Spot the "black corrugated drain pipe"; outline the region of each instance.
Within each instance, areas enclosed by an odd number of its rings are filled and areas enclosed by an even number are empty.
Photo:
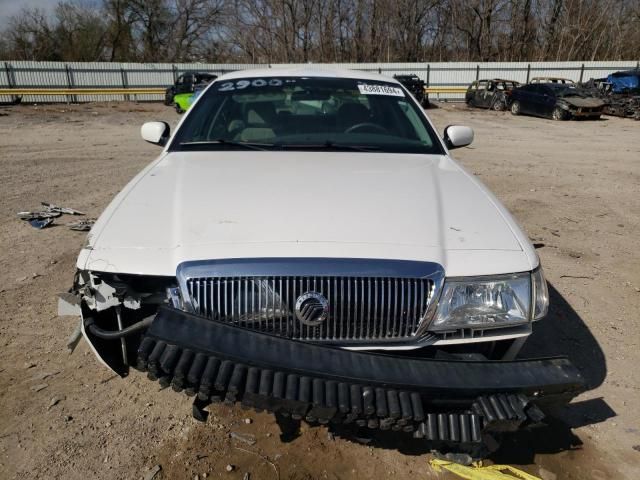
[[[90,316],[84,317],[84,324],[85,330],[87,330],[97,337],[107,340],[117,340],[131,335],[149,327],[155,318],[155,314],[154,314],[140,321],[120,330],[114,331],[102,329],[95,324],[94,318]]]

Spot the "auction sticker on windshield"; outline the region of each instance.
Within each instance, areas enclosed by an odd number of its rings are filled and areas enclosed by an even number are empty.
[[[361,94],[368,95],[380,95],[397,96],[404,97],[404,92],[400,88],[392,86],[386,85],[362,84],[358,84],[358,87]]]

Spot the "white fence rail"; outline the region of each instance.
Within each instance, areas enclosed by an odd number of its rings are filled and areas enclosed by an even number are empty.
[[[41,88],[156,88],[170,86],[180,74],[187,71],[201,71],[221,74],[230,71],[253,68],[277,68],[293,66],[289,64],[256,65],[251,64],[156,64],[118,63],[5,61],[0,63],[0,89]],[[378,72],[390,76],[400,74],[415,73],[431,87],[462,87],[477,79],[490,78],[505,78],[523,82],[537,76],[557,76],[579,81],[604,77],[615,71],[638,68],[639,61],[600,61],[596,62],[503,62],[478,63],[470,62],[333,64],[337,67]],[[161,95],[103,95],[99,97],[84,95],[71,95],[56,97],[37,95],[24,95],[23,102],[80,102],[100,100],[126,100],[155,101],[163,99]],[[441,100],[461,100],[463,94],[441,94]],[[6,95],[0,97],[0,102],[9,102],[16,98]]]

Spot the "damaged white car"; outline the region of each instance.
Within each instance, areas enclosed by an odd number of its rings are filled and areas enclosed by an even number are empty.
[[[395,80],[374,74],[309,68],[238,71],[217,78],[198,99],[172,134],[166,122],[145,123],[141,133],[145,140],[163,147],[162,153],[120,192],[95,224],[77,262],[78,273],[72,291],[64,297],[81,311],[83,334],[100,360],[123,376],[131,366],[148,373],[150,378],[194,397],[194,414],[203,419],[205,405],[218,401],[237,402],[284,418],[406,432],[446,448],[477,452],[485,438],[541,419],[547,403],[567,402],[584,387],[579,374],[565,357],[525,360],[513,360],[535,324],[547,313],[548,293],[539,260],[529,240],[499,201],[478,181],[451,158],[448,150],[470,144],[474,135],[469,127],[448,126],[441,138],[413,96]]]

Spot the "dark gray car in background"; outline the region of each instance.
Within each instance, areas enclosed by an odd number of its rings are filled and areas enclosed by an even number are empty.
[[[495,79],[486,79],[472,82],[465,95],[465,102],[470,106],[474,107],[492,109],[498,111],[506,110],[510,105],[510,99],[511,91],[521,84],[513,80]]]
[[[571,84],[545,83],[531,83],[513,90],[511,96],[511,113],[515,115],[526,114],[550,118],[557,120],[564,120],[582,118],[599,119],[603,112],[604,104],[602,100],[591,97],[588,92]]]

